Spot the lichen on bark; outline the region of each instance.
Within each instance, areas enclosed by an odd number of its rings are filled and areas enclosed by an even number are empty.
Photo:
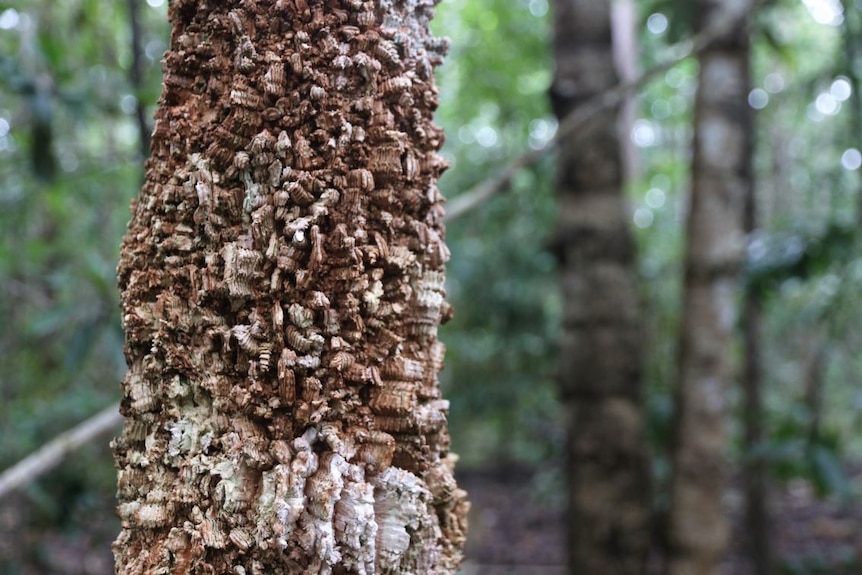
[[[165,76],[144,188],[134,205],[118,268],[129,371],[123,383],[125,428],[114,444],[122,531],[114,545],[117,573],[243,573],[452,574],[460,561],[468,504],[455,483],[446,424],[447,402],[441,398],[437,378],[445,351],[435,331],[452,313],[445,300],[443,200],[435,184],[446,164],[437,153],[444,136],[430,119],[438,101],[432,69],[441,62],[446,43],[428,35],[433,0],[304,0],[234,1],[178,0],[170,4],[171,46],[164,59]]]

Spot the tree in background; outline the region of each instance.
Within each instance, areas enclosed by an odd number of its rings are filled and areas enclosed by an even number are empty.
[[[723,500],[725,486],[728,413],[727,404],[731,380],[731,340],[736,324],[736,279],[745,244],[743,224],[744,207],[752,180],[752,119],[747,97],[750,90],[747,19],[751,1],[699,0],[695,28],[701,30],[716,20],[738,22],[699,56],[700,72],[695,108],[691,199],[688,213],[678,377],[676,393],[676,417],[673,443],[667,575],[708,575],[717,574],[729,535]]]
[[[170,4],[172,34],[146,178],[124,241],[119,267],[128,372],[123,384],[125,428],[115,447],[122,532],[114,544],[118,574],[161,572],[186,573],[454,573],[461,558],[467,505],[454,481],[446,422],[447,402],[440,397],[437,379],[445,350],[436,337],[438,324],[450,315],[442,283],[448,251],[443,242],[442,200],[435,183],[445,164],[437,154],[443,134],[430,120],[437,101],[432,68],[441,62],[445,44],[427,34],[434,1],[378,2],[224,2],[218,6],[187,0]]]
[[[649,544],[649,466],[643,434],[643,398],[641,368],[640,331],[634,245],[628,222],[628,211],[622,187],[621,149],[617,127],[617,111],[597,114],[586,128],[588,145],[562,139],[558,163],[558,220],[555,241],[561,263],[564,327],[559,378],[566,410],[568,446],[567,474],[570,511],[567,519],[571,574],[635,575],[644,572]],[[559,0],[554,3],[554,48],[556,68],[551,93],[555,114],[562,119],[578,105],[617,83],[611,40],[611,2],[588,0]]]

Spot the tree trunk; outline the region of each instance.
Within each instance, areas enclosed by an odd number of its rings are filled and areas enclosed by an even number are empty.
[[[621,154],[615,111],[599,114],[587,128],[590,134],[588,147],[561,141],[558,173],[559,217],[556,242],[562,264],[562,287],[565,304],[560,383],[568,417],[568,471],[570,572],[574,574],[631,575],[643,573],[649,542],[648,529],[649,474],[643,430],[639,317],[633,242],[628,225],[628,213],[622,189]],[[609,1],[581,0],[558,0],[554,7],[556,72],[551,94],[557,116],[561,118],[585,100],[617,83],[612,51]]]
[[[437,102],[432,68],[441,61],[446,44],[427,34],[434,1],[286,0],[174,0],[168,9],[173,28],[146,180],[123,243],[119,272],[129,371],[123,383],[125,427],[115,446],[122,531],[114,545],[117,574],[454,573],[460,560],[468,505],[453,479],[446,422],[447,401],[441,399],[437,379],[445,350],[436,337],[438,323],[450,316],[443,285],[448,252],[443,242],[442,199],[435,184],[445,164],[437,154],[443,135],[430,119]]]
[[[748,551],[756,575],[772,575],[775,569],[772,536],[772,524],[769,503],[768,467],[762,453],[762,445],[764,441],[763,370],[762,343],[763,338],[762,317],[762,294],[750,288],[745,295],[743,325],[744,351],[743,387],[744,407],[744,451],[746,455],[746,463],[744,467],[745,510]]]
[[[744,353],[742,375],[743,409],[743,427],[745,462],[743,469],[743,478],[745,494],[745,516],[749,556],[756,575],[773,575],[775,568],[772,534],[772,523],[769,502],[769,488],[768,467],[761,450],[765,439],[763,422],[766,416],[763,399],[763,291],[749,284],[744,295],[742,325]],[[745,199],[743,219],[744,230],[750,239],[759,229],[758,201],[760,188],[754,182],[753,169],[750,168],[751,179]]]
[[[744,206],[751,182],[752,120],[746,97],[750,90],[747,31],[744,21],[750,9],[750,1],[722,0],[699,0],[697,25],[701,30],[714,18],[739,17],[739,24],[700,54],[700,83],[696,99],[692,194],[688,217],[684,287],[672,472],[667,571],[669,575],[717,575],[729,532],[724,511],[726,426],[728,413],[726,403],[731,381],[731,339],[736,323],[736,275],[745,244],[743,228]]]

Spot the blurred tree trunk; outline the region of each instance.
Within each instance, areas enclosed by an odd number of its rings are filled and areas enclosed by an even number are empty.
[[[123,383],[125,427],[115,446],[122,531],[114,545],[117,574],[454,573],[461,558],[467,503],[454,482],[446,423],[447,402],[441,399],[437,379],[445,349],[436,337],[438,323],[450,315],[443,286],[447,249],[443,242],[442,199],[435,184],[445,164],[437,154],[443,134],[430,120],[437,103],[432,67],[440,63],[446,43],[430,37],[427,28],[434,2],[288,1],[176,1],[168,9],[173,29],[146,180],[124,240],[119,271],[129,371]]]
[[[850,98],[848,103],[850,107],[851,128],[849,144],[857,149],[862,149],[862,95],[862,85],[858,71],[860,63],[860,33],[862,28],[859,11],[854,2],[847,0],[841,0],[841,5],[843,9],[843,17],[841,27],[845,61],[843,68],[851,88]],[[857,190],[856,205],[856,223],[862,223],[862,187]]]
[[[556,241],[562,267],[562,287],[565,304],[560,383],[568,418],[568,468],[570,573],[582,575],[643,574],[649,545],[649,471],[643,429],[641,357],[634,246],[628,223],[628,212],[622,188],[621,150],[617,127],[617,111],[600,114],[589,124],[587,146],[561,141],[558,174],[559,211]],[[558,0],[554,6],[556,72],[551,94],[556,115],[562,118],[580,103],[617,83],[611,40],[611,9],[609,0]]]
[[[612,4],[612,31],[615,60],[620,79],[627,83],[634,82],[639,75],[638,46],[638,9],[634,0],[615,0]],[[633,181],[641,173],[638,150],[631,138],[631,134],[637,115],[637,94],[628,94],[620,107],[618,117],[622,163],[623,181]]]
[[[746,99],[750,90],[748,36],[745,24],[751,1],[723,0],[699,0],[696,27],[702,29],[715,19],[738,18],[739,22],[700,55],[700,82],[695,105],[692,193],[687,223],[687,241],[672,469],[667,571],[669,575],[717,575],[729,534],[723,503],[725,484],[725,451],[727,440],[727,398],[731,381],[731,340],[736,320],[736,277],[745,243],[743,224],[744,207],[752,177],[752,116]]]
[[[130,47],[132,58],[129,74],[129,81],[134,91],[135,103],[135,114],[139,135],[139,148],[142,160],[149,157],[151,132],[148,126],[145,106],[141,99],[143,95],[143,57],[142,34],[140,18],[140,6],[141,0],[127,0],[130,34]]]
[[[748,285],[745,294],[742,322],[744,357],[744,364],[742,372],[743,410],[743,426],[745,462],[743,469],[743,478],[745,494],[745,511],[748,552],[756,575],[772,575],[775,569],[772,536],[772,524],[769,503],[768,469],[762,451],[764,441],[763,370],[763,294],[758,286]],[[756,187],[753,181],[746,197],[744,220],[745,230],[750,237],[758,228]]]
[[[821,440],[821,429],[823,405],[823,391],[827,366],[828,338],[827,329],[817,325],[813,330],[808,342],[808,353],[809,357],[804,374],[804,390],[803,400],[808,412],[808,426],[806,440],[810,449]]]

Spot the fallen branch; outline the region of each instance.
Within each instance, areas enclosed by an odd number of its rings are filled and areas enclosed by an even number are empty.
[[[62,433],[33,453],[15,465],[0,474],[0,499],[34,480],[59,465],[66,456],[101,435],[118,427],[123,420],[122,416],[119,412],[119,406],[114,404],[73,428]]]
[[[455,197],[448,202],[445,219],[449,221],[456,219],[475,208],[489,198],[505,190],[518,172],[537,163],[564,138],[570,143],[583,141],[588,135],[588,130],[583,130],[589,121],[600,113],[617,107],[628,97],[636,93],[655,77],[667,71],[687,59],[700,53],[739,22],[739,14],[731,14],[719,20],[695,36],[679,43],[669,49],[675,56],[645,72],[632,81],[619,83],[613,87],[592,97],[573,110],[560,122],[557,132],[543,146],[527,152],[515,158],[504,167],[499,175],[485,180],[462,194]],[[760,0],[752,11],[759,5],[766,1]]]

